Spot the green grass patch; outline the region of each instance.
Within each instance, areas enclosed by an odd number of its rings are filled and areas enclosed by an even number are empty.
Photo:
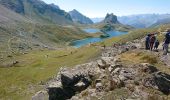
[[[51,78],[56,75],[60,68],[65,66],[70,67],[74,66],[75,65],[84,63],[89,61],[97,57],[100,52],[101,51],[96,48],[92,47],[88,48],[89,47],[83,47],[85,48],[75,49],[69,49],[54,51],[55,50],[37,51],[33,51],[29,53],[24,55],[15,56],[12,58],[20,62],[15,67],[5,68],[0,68],[0,98],[5,100],[9,99],[16,100],[30,100],[32,95],[39,90],[43,88],[41,86],[41,83],[44,83]]]

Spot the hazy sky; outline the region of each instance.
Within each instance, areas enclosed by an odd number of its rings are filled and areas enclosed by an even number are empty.
[[[92,18],[95,17],[103,17],[107,14],[105,13],[114,13],[114,14],[119,16],[126,15],[138,14],[155,13],[170,13],[170,0],[42,0],[45,1],[47,3],[53,3],[57,5],[62,9],[66,11],[71,11],[69,10],[75,9],[79,11],[85,15]]]

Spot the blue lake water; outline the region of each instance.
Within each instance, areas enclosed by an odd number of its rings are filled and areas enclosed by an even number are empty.
[[[127,32],[113,31],[108,31],[107,34],[109,34],[110,37],[104,38],[96,37],[98,38],[86,38],[81,40],[77,40],[72,42],[71,45],[77,47],[78,48],[82,46],[86,45],[90,43],[94,43],[103,41],[105,39],[113,37],[118,36],[129,33]],[[92,31],[93,31],[93,30],[92,29]]]
[[[85,30],[85,32],[93,34],[93,33],[102,32],[98,29],[92,28],[86,28],[88,29],[83,29],[84,32]]]

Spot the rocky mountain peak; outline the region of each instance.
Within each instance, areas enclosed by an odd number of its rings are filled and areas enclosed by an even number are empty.
[[[117,20],[117,16],[112,13],[110,15],[108,12],[103,22],[105,23],[116,24],[120,22]]]
[[[59,6],[58,6],[53,3],[48,5],[50,5],[50,6],[56,9],[60,9]]]
[[[82,24],[93,24],[92,20],[84,15],[80,13],[80,12],[75,9],[74,9],[68,13],[70,14],[72,19],[73,19],[74,22]]]

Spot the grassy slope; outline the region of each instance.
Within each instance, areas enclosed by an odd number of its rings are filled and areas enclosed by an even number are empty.
[[[74,27],[62,26],[46,23],[47,24],[37,24],[39,23],[34,24],[33,21],[30,21],[26,18],[7,9],[0,5],[0,22],[1,20],[0,27],[0,99],[11,100],[22,100],[31,99],[31,95],[41,88],[38,84],[47,80],[51,77],[55,75],[58,69],[63,66],[71,66],[86,62],[93,58],[95,58],[98,54],[99,50],[95,48],[91,48],[71,49],[55,51],[54,50],[40,51],[42,47],[41,45],[46,45],[52,47],[65,47],[67,42],[77,39],[81,39],[89,36],[83,32],[78,28]],[[18,53],[18,46],[21,44],[25,44],[29,46],[27,47],[33,48],[37,48],[36,44],[40,44],[37,51],[32,51],[27,54]],[[20,63],[13,67],[9,68],[5,68],[2,65],[10,63],[16,60]],[[8,46],[13,49],[14,49],[15,53],[12,53]],[[71,51],[78,51],[70,55]],[[14,57],[6,57],[11,54]],[[45,55],[49,55],[48,59]],[[69,55],[63,57],[58,56]],[[21,36],[20,31],[22,34]]]
[[[132,64],[147,63],[149,63],[155,65],[160,71],[170,74],[170,69],[168,68],[167,67],[164,63],[163,65],[163,62],[161,62],[159,57],[157,57],[159,56],[153,53],[154,52],[140,51],[135,50],[133,51],[132,51],[122,54],[120,57],[124,63],[129,64],[127,65]]]
[[[6,99],[19,100],[29,100],[31,99],[31,95],[33,94],[41,88],[40,84],[42,84],[50,78],[54,76],[59,69],[60,67],[67,66],[73,66],[79,64],[84,63],[93,59],[97,57],[100,52],[98,49],[91,47],[89,48],[85,47],[87,48],[73,49],[69,48],[64,50],[54,51],[35,51],[28,54],[22,55],[17,55],[12,58],[9,58],[2,63],[8,63],[8,61],[12,61],[14,59],[20,62],[20,63],[13,67],[9,68],[0,68],[0,98]],[[73,54],[70,53],[73,52]]]

